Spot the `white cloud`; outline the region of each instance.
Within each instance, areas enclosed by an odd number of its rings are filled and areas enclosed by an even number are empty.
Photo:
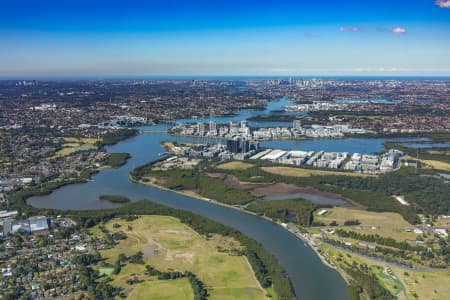
[[[392,33],[399,34],[403,34],[407,32],[408,31],[404,28],[400,27],[395,27],[397,28],[393,28],[391,31]]]
[[[450,0],[436,0],[435,3],[438,6],[442,8],[450,8]]]

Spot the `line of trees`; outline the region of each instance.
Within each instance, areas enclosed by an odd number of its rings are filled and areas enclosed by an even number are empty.
[[[193,290],[194,296],[194,300],[204,300],[208,299],[208,292],[203,282],[199,280],[196,275],[188,271],[189,272],[170,271],[166,272],[160,271],[149,265],[146,265],[146,273],[150,276],[156,276],[160,280],[171,280],[181,278],[187,278]]]
[[[157,171],[151,170],[151,165],[147,165],[133,170],[130,174],[134,180],[139,180],[146,175],[156,178],[164,178],[164,186],[173,190],[196,190],[202,196],[213,199],[220,202],[232,205],[248,203],[256,199],[250,192],[243,190],[232,188],[225,184],[223,179],[219,178],[213,178],[202,174],[197,168],[188,170],[179,168],[162,171]]]
[[[101,142],[98,142],[100,146],[111,145],[115,144],[121,141],[137,135],[138,135],[139,131],[135,129],[131,129],[125,128],[124,129],[114,130],[116,131],[107,132],[103,137]]]
[[[282,220],[284,222],[295,222],[301,225],[310,227],[313,219],[313,212],[318,206],[311,204],[311,203],[301,199],[290,199],[288,200],[259,200],[252,203],[245,208],[248,210],[254,212],[260,215],[264,214],[269,217],[276,219]]]
[[[323,241],[331,245],[335,246],[363,255],[375,258],[394,264],[399,265],[403,267],[412,268],[412,263],[408,261],[413,257],[406,251],[389,248],[383,247],[376,247],[376,250],[365,249],[357,247],[348,246],[344,242],[339,240],[326,238],[322,238]]]
[[[248,181],[258,183],[282,182],[304,187],[308,186],[316,188],[322,191],[330,192],[342,195],[346,198],[365,206],[368,210],[380,212],[387,211],[400,213],[408,222],[415,224],[421,222],[416,213],[422,213],[436,215],[442,214],[445,215],[450,214],[450,201],[447,200],[450,193],[450,186],[441,179],[416,173],[414,169],[402,169],[395,172],[391,172],[374,177],[340,176],[329,175],[325,176],[319,175],[301,178],[270,173],[263,171],[260,166],[270,165],[270,163],[264,162],[255,162],[255,167],[244,170],[220,170],[220,172],[234,175],[242,181]],[[392,195],[404,195],[406,200],[411,203],[411,206],[405,206],[393,200]],[[218,171],[212,167],[209,171]]]
[[[77,221],[77,226],[89,228],[101,223],[106,222],[116,217],[123,217],[127,218],[136,215],[162,215],[175,217],[202,235],[218,234],[231,237],[239,241],[243,248],[242,255],[258,257],[258,266],[256,260],[248,259],[258,279],[270,278],[271,283],[280,300],[291,300],[295,299],[295,293],[286,273],[273,256],[260,244],[254,240],[244,235],[239,231],[204,217],[189,212],[171,208],[146,200],[141,200],[115,209],[101,210],[77,211],[66,211],[46,209],[41,209],[34,211],[47,215],[65,215],[71,217]],[[267,285],[267,281],[259,281],[263,285]],[[261,263],[265,268],[259,267]],[[266,270],[261,275],[262,270]]]
[[[399,242],[394,239],[390,237],[383,237],[377,234],[374,235],[370,234],[363,234],[352,231],[348,231],[341,229],[336,229],[335,233],[339,236],[345,238],[350,238],[378,244],[395,248],[403,250],[412,251],[419,251],[424,250],[423,247],[415,246],[410,245],[409,243],[405,241]]]
[[[114,287],[107,282],[103,280],[99,280],[101,276],[100,276],[98,271],[94,270],[90,265],[94,264],[100,260],[100,258],[98,255],[86,254],[82,254],[75,257],[74,263],[78,265],[79,271],[79,276],[78,281],[80,284],[80,288],[88,294],[89,298],[96,299],[104,300],[109,299],[113,299],[120,294],[120,289]]]
[[[394,300],[398,297],[393,296],[389,291],[381,285],[375,274],[371,272],[366,264],[358,264],[353,261],[353,265],[348,267],[343,267],[348,275],[352,277],[351,283],[349,287],[349,292],[352,300],[360,300],[362,294],[368,295],[368,299],[377,300]]]

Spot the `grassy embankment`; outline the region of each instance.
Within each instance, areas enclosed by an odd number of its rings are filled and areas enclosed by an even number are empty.
[[[390,291],[391,294],[395,296],[400,300],[414,300],[419,299],[434,300],[445,299],[450,292],[450,272],[419,272],[409,269],[405,269],[395,265],[385,263],[356,254],[337,249],[325,244],[321,244],[320,247],[326,260],[339,268],[340,272],[343,272],[343,269],[351,267],[355,265],[367,265],[369,273],[375,276],[382,287]]]
[[[114,219],[107,222],[104,226],[112,233],[121,231],[125,233],[127,238],[111,249],[101,251],[100,253],[107,263],[114,264],[121,253],[130,256],[140,251],[144,254],[144,264],[127,263],[117,275],[111,275],[113,286],[121,287],[126,294],[132,299],[192,299],[192,291],[186,279],[168,280],[159,280],[142,275],[145,271],[145,264],[150,265],[161,271],[189,271],[195,274],[205,285],[210,295],[209,299],[265,299],[267,291],[261,288],[244,256],[238,256],[233,254],[235,250],[240,250],[241,246],[235,239],[214,235],[206,239],[176,218],[163,216],[143,216],[130,222],[122,219]],[[127,279],[135,276],[131,274],[136,274],[142,282],[130,285],[126,283]],[[101,230],[97,226],[91,229],[93,236],[103,236]]]

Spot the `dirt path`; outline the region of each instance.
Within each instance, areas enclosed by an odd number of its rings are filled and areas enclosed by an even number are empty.
[[[255,273],[251,265],[246,256],[244,256],[244,258],[248,266],[251,271],[252,276],[256,282],[258,287],[258,288],[262,290],[264,294],[266,293],[264,289],[256,277]]]

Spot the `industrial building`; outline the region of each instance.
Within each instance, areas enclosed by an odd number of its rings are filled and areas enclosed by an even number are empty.
[[[18,220],[8,219],[3,222],[3,232],[4,236],[9,235],[13,235],[18,233],[31,234],[43,234],[48,233],[49,227],[49,218],[42,216],[37,217],[31,217],[25,220]]]

